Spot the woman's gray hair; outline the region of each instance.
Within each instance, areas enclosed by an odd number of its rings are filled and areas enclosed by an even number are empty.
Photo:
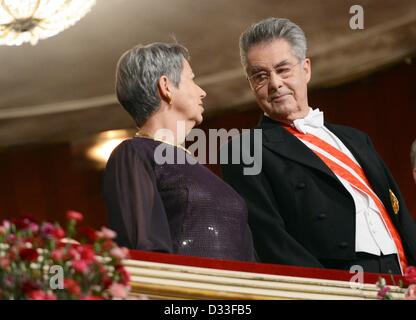
[[[412,168],[415,169],[416,169],[416,141],[415,139],[413,143],[412,143],[410,156],[411,160]]]
[[[240,52],[241,62],[245,70],[247,69],[247,53],[251,47],[261,43],[267,43],[277,39],[284,39],[290,44],[294,55],[301,61],[306,58],[307,42],[304,32],[299,26],[287,19],[270,17],[253,24],[241,34],[239,43],[240,45]]]
[[[117,65],[115,89],[118,101],[133,118],[139,127],[143,125],[147,120],[160,106],[161,98],[158,89],[158,82],[161,76],[166,75],[177,88],[181,79],[181,74],[183,67],[183,60],[185,59],[189,61],[190,57],[187,49],[181,45],[176,43],[153,43],[144,46],[138,45],[124,53],[119,60]]]

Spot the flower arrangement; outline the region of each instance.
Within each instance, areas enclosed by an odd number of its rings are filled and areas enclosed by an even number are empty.
[[[129,281],[129,275],[120,262],[128,256],[128,250],[118,246],[113,240],[116,236],[115,232],[104,227],[99,232],[87,227],[79,227],[79,223],[83,220],[83,214],[73,211],[67,211],[67,225],[65,230],[57,223],[53,224],[48,222],[38,224],[29,218],[23,218],[3,221],[0,225],[0,299],[28,299],[41,300],[74,299],[96,300],[101,299],[127,299],[130,290]]]
[[[404,275],[404,279],[408,288],[405,291],[405,296],[404,296],[406,300],[416,300],[416,267],[410,266],[406,268]],[[381,277],[377,283],[379,290],[377,296],[378,299],[383,300],[394,300],[390,287],[386,285],[386,280]],[[400,283],[400,287],[403,287],[403,283]]]

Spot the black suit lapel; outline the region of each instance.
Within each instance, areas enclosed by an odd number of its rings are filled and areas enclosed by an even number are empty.
[[[332,171],[327,167],[325,163],[298,139],[285,129],[277,122],[264,115],[260,122],[259,126],[263,131],[264,140],[263,141],[264,146],[274,152],[282,156],[302,164],[303,165],[316,169],[334,179],[344,188],[342,184]]]

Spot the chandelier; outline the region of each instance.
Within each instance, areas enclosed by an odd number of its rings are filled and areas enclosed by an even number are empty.
[[[0,45],[20,45],[29,41],[34,46],[40,39],[44,39],[55,35],[73,25],[88,13],[96,1],[94,0],[0,0]]]

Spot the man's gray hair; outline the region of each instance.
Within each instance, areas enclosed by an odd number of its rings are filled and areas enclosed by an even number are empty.
[[[261,43],[267,43],[277,39],[284,39],[290,44],[294,55],[301,61],[306,58],[307,42],[304,32],[299,26],[287,19],[270,17],[253,24],[241,34],[239,43],[240,45],[240,52],[241,62],[245,70],[247,70],[247,54],[250,48]]]
[[[415,169],[416,169],[416,141],[415,139],[413,143],[412,143],[410,156],[411,160],[412,168]]]
[[[181,45],[176,43],[152,43],[145,46],[141,45],[136,46],[124,53],[119,60],[117,65],[115,89],[118,101],[133,118],[139,127],[143,125],[147,120],[160,106],[161,98],[158,89],[158,82],[161,76],[166,75],[177,88],[181,79],[181,74],[183,67],[183,60],[185,59],[189,61],[190,57],[187,49]]]

